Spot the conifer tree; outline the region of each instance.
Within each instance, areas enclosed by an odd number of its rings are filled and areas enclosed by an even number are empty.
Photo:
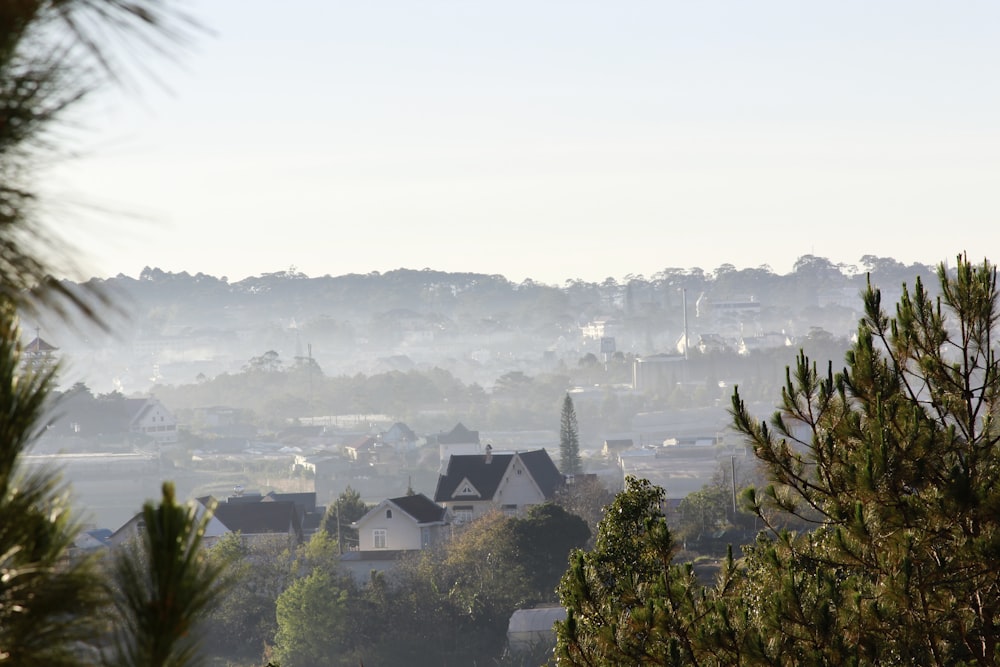
[[[960,256],[953,274],[939,266],[940,295],[934,299],[919,281],[904,292],[892,318],[883,310],[879,291],[870,285],[864,297],[866,312],[844,370],[823,372],[803,354],[788,376],[779,411],[765,424],[753,419],[736,393],[732,408],[737,429],[747,436],[773,483],[747,494],[749,507],[766,523],[775,539],[757,545],[748,579],[768,582],[769,595],[761,596],[754,611],[760,635],[771,638],[770,658],[778,664],[952,665],[961,664],[997,665],[1000,612],[1000,434],[996,419],[1000,404],[1000,371],[995,354],[998,311],[995,268],[986,261],[977,266]],[[797,532],[788,529],[789,516],[816,528]]]
[[[566,393],[562,407],[560,429],[560,470],[565,475],[574,475],[582,472],[582,463],[579,448],[578,424],[573,402],[570,396]]]
[[[827,363],[825,373],[803,353],[788,372],[779,409],[766,423],[752,417],[737,391],[733,397],[734,426],[751,444],[769,482],[765,489],[747,489],[743,502],[767,527],[738,563],[729,557],[716,583],[694,582],[689,571],[673,563],[672,539],[656,504],[663,494],[633,480],[604,516],[594,551],[574,555],[559,592],[569,615],[558,627],[558,664],[576,665],[663,664],[702,666],[759,665],[790,667],[801,665],[996,665],[1000,663],[1000,385],[995,333],[1000,316],[995,269],[987,260],[976,266],[960,255],[955,271],[938,268],[939,296],[932,296],[919,279],[904,291],[892,317],[882,309],[880,292],[870,284],[864,296],[865,314],[842,371]]]
[[[0,296],[0,663],[19,665],[41,665],[64,666],[88,664],[86,646],[94,648],[93,641],[98,628],[99,610],[103,601],[93,560],[70,558],[70,550],[81,526],[71,515],[67,493],[56,472],[49,469],[25,470],[20,459],[43,427],[48,397],[56,369],[25,368],[21,362],[20,331],[14,305]]]

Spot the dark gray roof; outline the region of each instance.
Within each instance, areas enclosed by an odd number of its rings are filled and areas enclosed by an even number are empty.
[[[219,503],[215,511],[215,517],[232,532],[240,532],[245,535],[272,534],[283,534],[294,533],[301,536],[301,525],[299,516],[294,503],[286,501],[246,503]]]
[[[524,452],[483,455],[451,455],[446,472],[439,477],[434,500],[439,503],[457,500],[487,500],[494,497],[511,461],[515,456],[519,457],[545,497],[550,498],[563,482],[563,477],[544,449]],[[466,478],[481,496],[454,496],[456,489]]]
[[[421,493],[412,495],[389,499],[389,502],[394,504],[413,518],[419,523],[432,523],[444,521],[446,510]]]
[[[437,444],[453,444],[476,443],[480,442],[478,431],[472,431],[466,428],[462,423],[458,423],[450,432],[437,435]]]

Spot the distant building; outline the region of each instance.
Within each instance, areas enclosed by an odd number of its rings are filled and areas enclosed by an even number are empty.
[[[476,455],[482,452],[479,432],[470,430],[459,422],[451,431],[428,437],[428,444],[437,444],[439,451],[439,457],[441,469],[445,469],[452,455]]]

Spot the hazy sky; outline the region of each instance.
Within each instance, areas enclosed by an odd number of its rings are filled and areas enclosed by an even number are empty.
[[[48,187],[62,205],[52,215],[61,229],[71,228],[93,275],[138,274],[144,265],[240,278],[294,267],[312,277],[408,268],[494,273],[546,282],[653,274],[667,267],[769,266],[784,274],[801,255],[812,254],[853,265],[866,253],[932,264],[966,250],[975,259],[1000,259],[1000,2],[858,1],[475,1],[203,0],[189,3],[190,12],[211,30],[178,64],[150,64],[170,92],[146,84],[140,94],[104,94],[90,105],[76,144],[83,156],[49,175]]]

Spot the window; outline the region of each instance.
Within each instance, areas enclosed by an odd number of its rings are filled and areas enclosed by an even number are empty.
[[[460,524],[468,522],[472,520],[474,510],[473,506],[454,506],[453,511],[454,523]]]
[[[421,545],[423,549],[430,546],[432,542],[431,529],[425,526],[426,527],[421,527]]]
[[[390,509],[386,509],[385,516],[386,519],[391,519],[392,517],[392,510]]]
[[[373,549],[387,549],[387,529],[373,529],[372,533],[373,541]]]
[[[517,504],[504,504],[501,509],[504,514],[508,516],[513,516],[517,514]]]

